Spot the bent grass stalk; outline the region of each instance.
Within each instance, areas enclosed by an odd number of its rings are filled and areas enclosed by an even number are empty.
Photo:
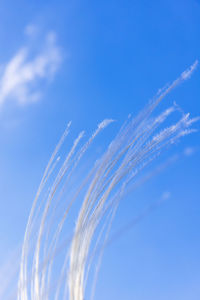
[[[104,153],[93,165],[79,182],[72,188],[71,183],[78,171],[81,161],[98,134],[108,126],[113,120],[105,120],[100,123],[90,138],[81,146],[81,142],[84,137],[84,132],[79,133],[65,159],[52,182],[48,183],[50,179],[55,173],[59,159],[58,154],[65,139],[69,133],[71,123],[68,124],[64,133],[54,151],[46,168],[35,198],[28,221],[24,238],[21,259],[20,272],[18,286],[18,300],[43,300],[55,299],[84,300],[89,275],[96,251],[101,245],[101,249],[94,273],[94,281],[90,298],[94,299],[94,290],[97,276],[104,249],[107,242],[110,229],[120,201],[138,173],[169,146],[177,141],[182,137],[194,131],[190,126],[199,119],[197,118],[190,119],[189,114],[182,114],[180,120],[166,128],[162,128],[164,122],[171,114],[180,110],[175,104],[156,117],[152,113],[166,95],[179,84],[190,77],[197,65],[196,61],[190,68],[185,71],[170,85],[162,90],[142,111],[136,118],[129,118],[121,128]],[[80,197],[83,198],[74,229],[71,229],[72,235],[66,248],[66,255],[62,258],[63,262],[62,267],[56,271],[58,275],[57,285],[52,291],[51,287],[55,278],[53,271],[57,268],[55,254],[64,231],[64,226],[71,210],[80,201]],[[59,203],[64,204],[64,209],[59,213]],[[31,239],[35,241],[35,247],[30,247]],[[47,259],[45,264],[41,263],[48,257],[52,259]]]

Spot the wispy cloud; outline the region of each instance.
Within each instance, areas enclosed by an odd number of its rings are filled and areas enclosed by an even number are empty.
[[[1,73],[0,78],[0,106],[2,106],[7,100],[11,99],[16,101],[21,104],[29,103],[38,100],[41,96],[42,91],[39,86],[43,80],[47,81],[51,80],[54,76],[60,65],[62,58],[61,51],[57,44],[56,39],[56,34],[53,32],[49,32],[43,39],[41,44],[37,39],[35,40],[37,52],[32,55],[33,47],[33,43],[29,43],[29,45],[23,47],[11,58],[9,62],[5,64]],[[29,26],[28,31],[30,38],[34,28]]]

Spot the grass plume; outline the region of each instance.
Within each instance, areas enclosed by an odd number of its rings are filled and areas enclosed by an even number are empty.
[[[101,245],[101,249],[93,276],[94,280],[91,296],[93,299],[96,280],[105,244],[108,238],[109,232],[120,201],[135,178],[149,163],[160,155],[164,149],[178,141],[182,137],[194,131],[192,126],[199,118],[190,118],[189,114],[181,114],[180,120],[166,127],[162,126],[169,116],[176,112],[180,113],[179,108],[175,104],[156,116],[152,113],[165,96],[179,84],[190,77],[197,65],[196,61],[190,68],[185,71],[170,85],[162,90],[135,118],[129,117],[105,151],[101,157],[97,157],[93,165],[73,189],[71,183],[87,151],[96,138],[113,120],[107,119],[100,123],[90,138],[84,142],[84,132],[79,133],[62,163],[59,157],[59,152],[70,130],[71,122],[67,127],[52,155],[45,171],[36,195],[27,224],[22,251],[18,287],[18,300],[36,300],[55,299],[84,300],[88,278],[96,251]],[[74,206],[81,201],[81,204],[74,227],[70,232],[69,239],[61,263],[56,258],[56,252],[65,232],[64,227]],[[54,286],[55,277],[54,272],[58,278]],[[61,164],[59,170],[57,164]],[[60,204],[63,209],[59,210]]]

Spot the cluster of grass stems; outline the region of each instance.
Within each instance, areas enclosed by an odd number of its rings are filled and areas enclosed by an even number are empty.
[[[44,300],[55,299],[84,300],[89,275],[92,269],[92,284],[90,290],[90,299],[94,298],[95,285],[104,249],[108,238],[109,232],[119,204],[128,186],[130,186],[135,178],[149,163],[160,155],[164,149],[173,144],[182,137],[194,131],[191,126],[198,118],[190,118],[189,114],[182,113],[177,122],[163,128],[163,124],[170,115],[176,112],[180,115],[180,108],[174,104],[155,117],[154,110],[167,94],[179,84],[190,77],[196,67],[197,61],[191,67],[181,74],[179,78],[160,91],[152,101],[134,118],[130,116],[120,129],[103,154],[95,159],[92,165],[76,183],[73,188],[72,182],[78,173],[78,169],[92,143],[97,137],[113,120],[107,119],[101,122],[88,140],[84,141],[84,132],[79,133],[72,144],[71,148],[62,161],[59,155],[64,142],[70,131],[71,123],[68,124],[66,129],[51,157],[45,171],[32,206],[25,233],[21,256],[17,296],[17,300]],[[66,233],[65,225],[73,216],[76,224],[70,230],[70,234]],[[64,253],[60,259],[56,259],[63,239],[68,234],[67,242],[64,243]],[[79,205],[78,217],[73,209]]]

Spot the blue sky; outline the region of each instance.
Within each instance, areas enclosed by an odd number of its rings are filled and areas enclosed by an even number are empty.
[[[5,261],[9,253],[18,246],[23,237],[28,216],[36,190],[47,162],[67,123],[72,120],[72,139],[82,128],[90,134],[98,123],[106,118],[112,118],[117,121],[109,127],[105,134],[105,143],[114,136],[129,113],[136,115],[158,90],[175,79],[196,60],[200,60],[200,0],[138,1],[119,0],[85,1],[16,1],[5,0],[0,2],[0,137],[1,141],[0,154],[0,188],[1,192],[0,205],[0,262]],[[199,189],[200,145],[200,137],[198,132],[186,137],[160,158],[159,165],[175,154],[178,158],[163,170],[130,194],[122,201],[113,228],[116,230],[136,216],[142,208],[165,195],[171,195],[167,201],[106,249],[97,287],[96,299],[132,299],[143,300],[188,299],[195,300],[200,298],[200,237],[199,233],[200,219]],[[186,112],[190,112],[192,117],[200,116],[200,91],[199,87],[200,71],[199,66],[190,79],[175,89],[161,104],[159,110],[175,102]],[[104,140],[103,134],[97,143],[97,148],[103,148]],[[199,123],[194,126],[199,129]]]

